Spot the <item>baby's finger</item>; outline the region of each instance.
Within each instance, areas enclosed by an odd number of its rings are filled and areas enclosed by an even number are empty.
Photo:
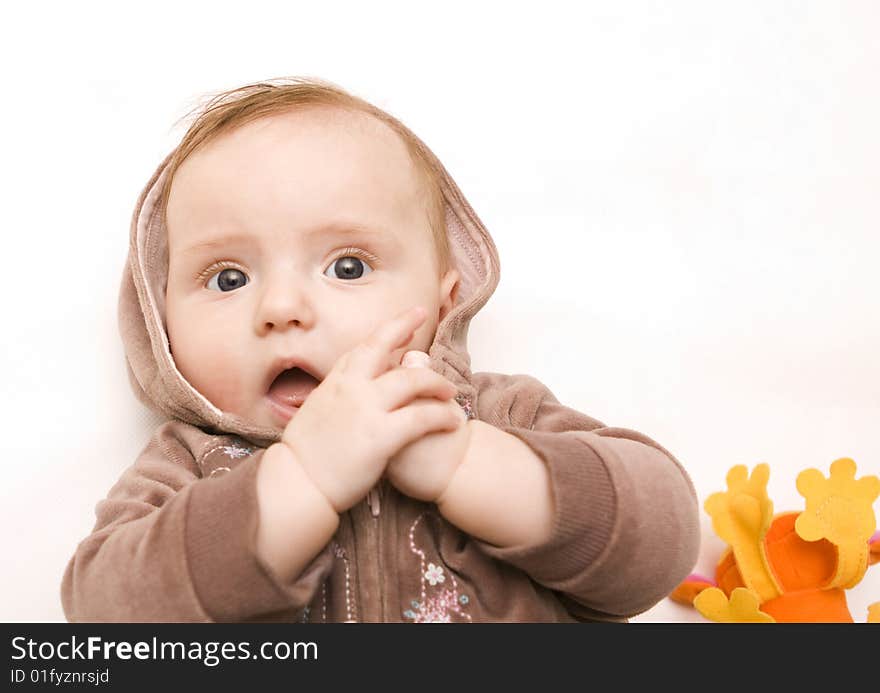
[[[380,400],[386,411],[392,411],[401,407],[418,398],[434,398],[444,400],[449,400],[454,396],[457,390],[456,386],[440,374],[428,368],[396,368],[378,377],[375,382],[379,390]]]
[[[401,361],[401,365],[408,368],[415,367],[430,367],[430,358],[428,354],[422,351],[416,350],[410,350],[405,353]]]
[[[420,401],[393,411],[389,415],[388,423],[383,432],[389,439],[395,451],[429,433],[440,431],[453,431],[463,424],[463,416],[447,403],[420,400]]]
[[[404,346],[412,339],[414,332],[423,322],[427,314],[425,309],[421,306],[416,306],[399,314],[389,321],[379,326],[359,345],[352,350],[347,366],[369,377],[375,377],[385,372],[391,367],[390,358],[393,351]]]

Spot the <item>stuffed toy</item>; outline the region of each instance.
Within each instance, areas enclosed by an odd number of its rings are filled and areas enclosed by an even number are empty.
[[[717,622],[853,622],[844,592],[860,582],[869,566],[880,561],[880,538],[872,505],[880,494],[880,479],[874,475],[856,479],[856,463],[850,458],[841,458],[831,464],[828,479],[818,469],[808,469],[797,475],[796,488],[805,501],[805,510],[775,514],[766,489],[770,473],[768,464],[758,464],[750,474],[744,465],[733,466],[727,474],[727,491],[712,494],[704,504],[715,532],[728,546],[717,563],[714,581],[696,574],[689,575],[669,596],[675,602],[693,606],[705,618]],[[880,623],[880,601],[869,606],[867,622]]]

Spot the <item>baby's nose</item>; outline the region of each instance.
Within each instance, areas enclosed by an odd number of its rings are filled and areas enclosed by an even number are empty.
[[[308,289],[282,278],[281,280],[267,281],[264,285],[256,316],[258,327],[261,331],[276,329],[286,329],[290,327],[309,327],[315,319],[311,297]]]

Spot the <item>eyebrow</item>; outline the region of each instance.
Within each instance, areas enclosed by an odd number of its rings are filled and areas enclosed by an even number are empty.
[[[337,222],[328,223],[305,231],[301,235],[307,239],[311,239],[317,236],[347,237],[358,236],[385,237],[391,240],[395,240],[385,231],[359,223]],[[243,243],[253,240],[250,235],[239,233],[235,233],[198,242],[184,248],[181,252],[190,254],[225,246],[234,243]]]

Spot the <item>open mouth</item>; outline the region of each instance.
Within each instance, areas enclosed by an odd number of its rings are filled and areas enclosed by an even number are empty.
[[[299,367],[293,367],[282,371],[277,375],[268,388],[267,396],[277,403],[287,408],[299,408],[308,396],[320,383],[315,376]]]

